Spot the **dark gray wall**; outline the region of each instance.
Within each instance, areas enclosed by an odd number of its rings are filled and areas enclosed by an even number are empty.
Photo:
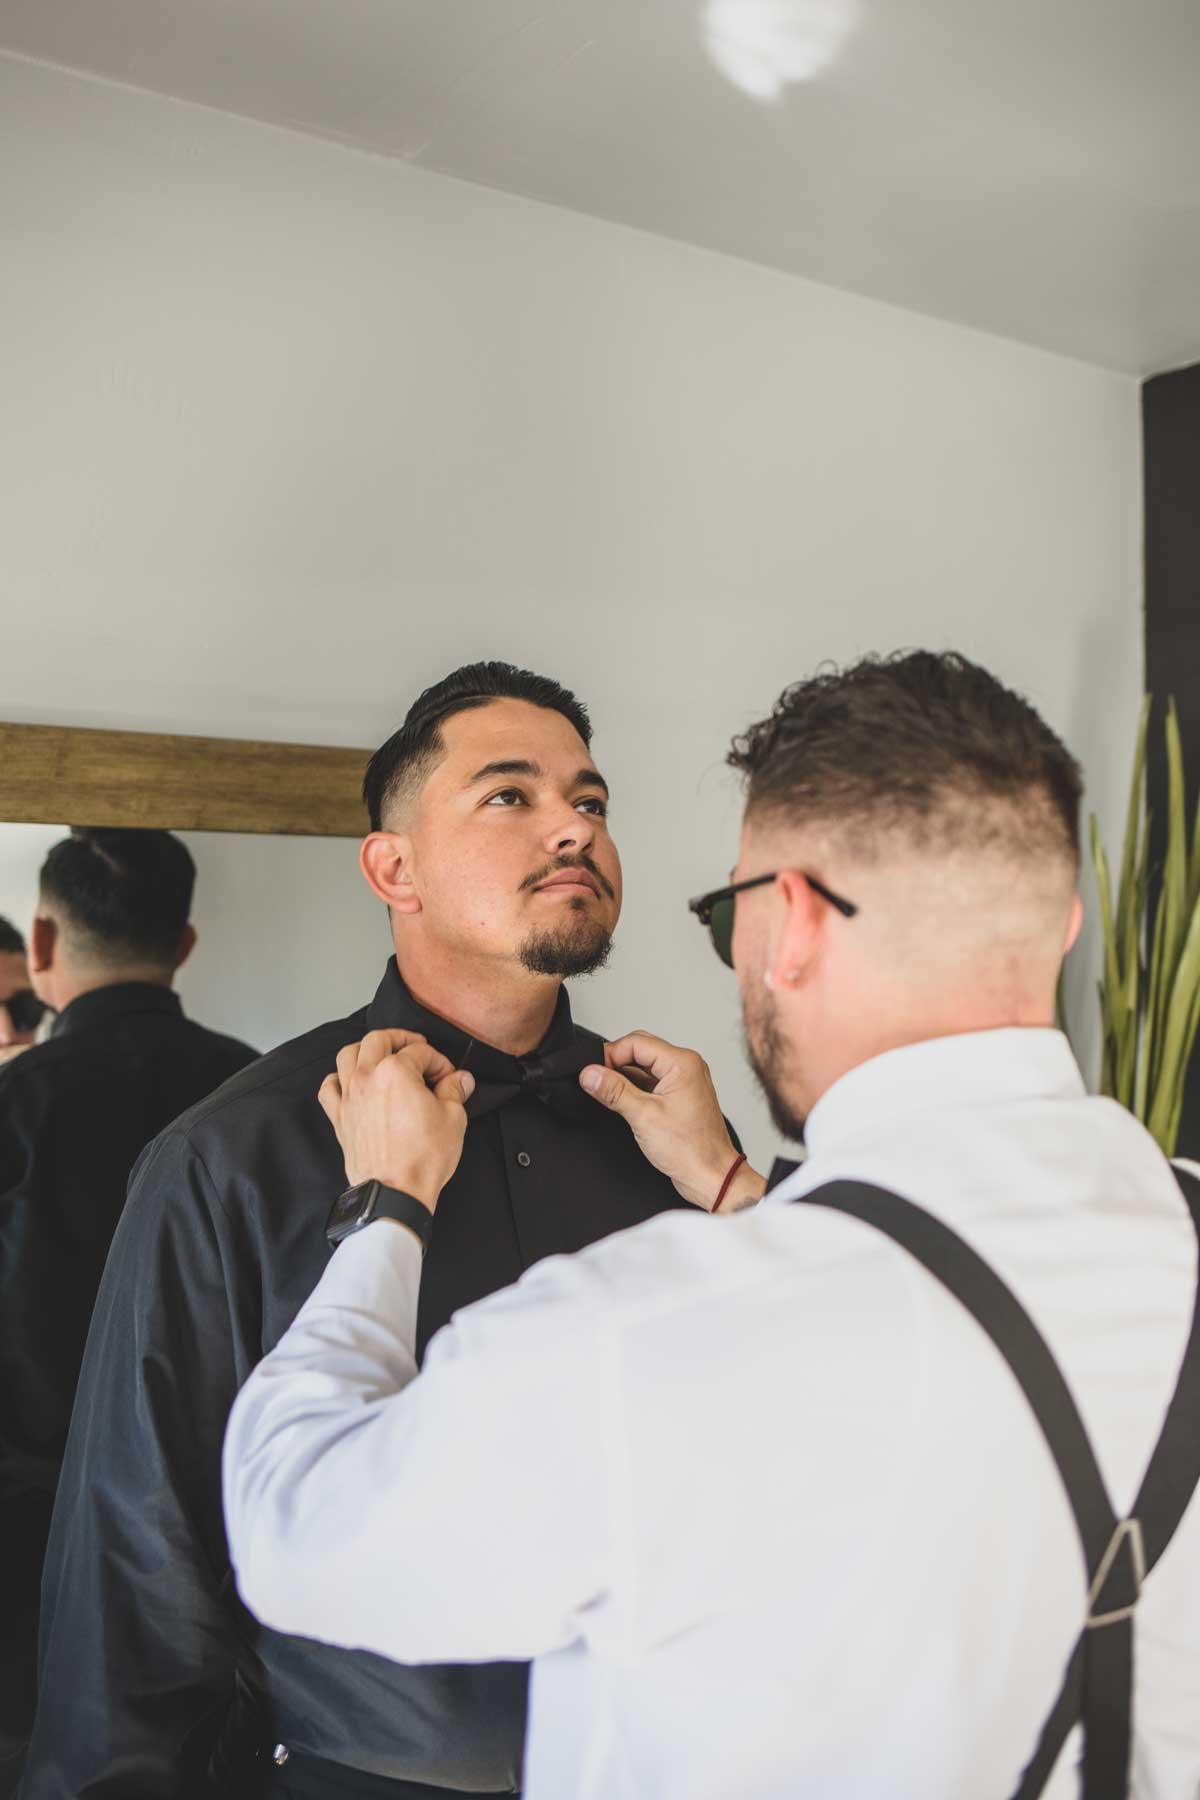
[[[1146,607],[1145,611],[1146,683],[1156,702],[1148,777],[1149,805],[1159,828],[1165,813],[1165,762],[1161,751],[1163,706],[1172,693],[1178,706],[1191,809],[1200,793],[1200,364],[1150,379],[1143,388]],[[1179,1146],[1179,1153],[1200,1157],[1200,1058],[1193,1057]],[[1161,834],[1152,823],[1152,856],[1161,864]]]

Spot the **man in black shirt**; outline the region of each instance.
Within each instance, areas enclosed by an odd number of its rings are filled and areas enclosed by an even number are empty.
[[[186,846],[165,832],[80,830],[51,849],[41,872],[39,907],[29,946],[30,981],[37,997],[57,1013],[53,1035],[0,1066],[0,1537],[0,1734],[0,1794],[7,1791],[32,1720],[39,1574],[86,1335],[110,1242],[125,1199],[129,1173],[141,1150],[171,1119],[253,1059],[251,1048],[188,1021],[170,984],[196,939],[189,918],[195,870]]]
[[[263,1630],[237,1602],[220,1511],[220,1454],[228,1409],[251,1368],[278,1340],[321,1275],[328,1256],[322,1226],[344,1181],[341,1151],[316,1096],[340,1049],[376,1027],[416,1031],[476,1077],[461,1169],[444,1193],[422,1283],[419,1351],[455,1309],[510,1283],[539,1258],[580,1247],[683,1202],[643,1157],[622,1121],[583,1094],[577,1073],[604,1053],[602,1040],[574,1024],[562,981],[603,965],[621,905],[621,866],[607,826],[607,786],[590,756],[587,712],[558,684],[502,664],[472,664],[425,693],[368,768],[365,790],[373,828],[361,851],[366,880],[389,908],[396,953],[370,1006],[280,1048],[179,1120],[142,1158],[99,1298],[51,1541],[43,1599],[42,1694],[24,1800],[127,1800],[127,1796],[388,1796],[395,1800],[510,1794],[519,1790],[527,1673],[519,1665],[411,1668]]]

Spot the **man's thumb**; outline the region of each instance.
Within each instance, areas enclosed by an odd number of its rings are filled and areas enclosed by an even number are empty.
[[[629,1118],[638,1104],[647,1097],[621,1074],[602,1065],[592,1065],[581,1071],[580,1082],[584,1089],[608,1109]]]
[[[439,1099],[452,1103],[465,1104],[470,1098],[475,1088],[475,1077],[468,1071],[454,1071],[445,1076],[435,1085],[434,1092]]]

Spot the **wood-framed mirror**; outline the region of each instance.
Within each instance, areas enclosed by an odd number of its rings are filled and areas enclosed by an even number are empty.
[[[177,984],[189,1016],[265,1050],[327,1018],[342,1016],[370,999],[391,949],[386,911],[370,893],[357,867],[357,844],[369,827],[359,789],[371,751],[341,747],[0,722],[0,915],[27,935],[36,908],[40,866],[51,847],[77,825],[169,830],[181,836],[197,865],[193,917],[198,933],[197,949],[179,973]]]
[[[0,821],[31,824],[64,818],[85,825],[320,837],[359,837],[368,829],[360,791],[370,751],[327,746],[0,722]]]

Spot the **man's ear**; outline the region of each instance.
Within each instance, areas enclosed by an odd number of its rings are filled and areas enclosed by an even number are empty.
[[[412,840],[403,834],[377,830],[365,838],[360,849],[360,866],[371,891],[395,912],[409,915],[419,913],[423,908],[416,890],[412,873]]]
[[[802,983],[816,956],[822,937],[824,903],[798,870],[782,870],[777,877],[776,888],[783,902],[783,917],[773,957],[768,962],[769,984],[777,993],[796,988]]]
[[[30,933],[28,949],[28,961],[31,973],[43,974],[51,969],[59,942],[59,932],[56,922],[47,916],[39,915],[34,918]]]
[[[173,965],[176,970],[182,966],[194,949],[197,939],[197,933],[190,921],[183,929],[176,952]]]
[[[1076,893],[1073,899],[1063,954],[1065,958],[1074,946],[1079,936],[1085,917],[1085,909],[1080,895]]]

